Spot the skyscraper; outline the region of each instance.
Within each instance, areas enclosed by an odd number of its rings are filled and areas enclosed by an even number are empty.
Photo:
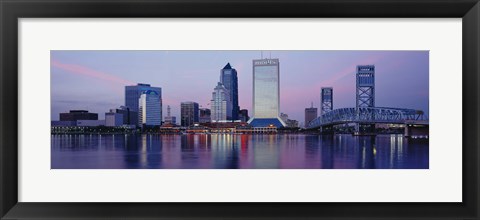
[[[211,108],[211,121],[214,122],[226,122],[227,120],[232,118],[232,103],[230,98],[230,94],[229,90],[227,90],[221,82],[218,82],[217,86],[214,88],[214,92],[212,93]]]
[[[139,126],[154,126],[161,125],[161,107],[160,94],[153,90],[145,90],[141,95],[138,102],[139,102]]]
[[[238,120],[239,118],[239,113],[240,109],[238,101],[238,82],[237,71],[231,67],[230,63],[226,63],[228,64],[221,70],[220,79],[220,81],[229,92],[230,100],[232,108],[231,111],[231,116],[228,116],[227,120]]]
[[[140,97],[144,91],[150,90],[154,91],[159,94],[160,110],[160,120],[162,117],[162,95],[161,88],[159,87],[151,87],[150,84],[146,84],[138,83],[137,85],[129,86],[125,86],[125,106],[129,108],[130,110],[135,112],[139,112],[139,101]],[[135,121],[139,122],[139,119],[137,115],[135,119],[134,117],[131,121]]]
[[[248,123],[255,127],[267,127],[271,126],[282,127],[286,125],[279,117],[280,109],[279,110],[280,102],[280,90],[279,59],[259,59],[257,60],[253,60],[253,116]]]
[[[314,108],[313,106],[313,102],[310,108],[305,108],[305,127],[308,127],[308,124],[313,120],[318,117],[318,112],[317,108]]]
[[[195,102],[182,102],[181,105],[181,126],[185,126],[186,127],[192,125],[197,122],[199,122],[199,104]]]

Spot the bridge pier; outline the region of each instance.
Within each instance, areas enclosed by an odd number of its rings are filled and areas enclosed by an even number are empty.
[[[375,124],[371,123],[356,123],[355,126],[355,130],[353,134],[354,135],[376,135]]]

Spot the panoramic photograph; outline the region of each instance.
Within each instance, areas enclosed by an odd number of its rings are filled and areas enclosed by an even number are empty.
[[[429,51],[323,50],[67,50],[51,50],[50,54],[51,100],[51,169],[429,169]]]

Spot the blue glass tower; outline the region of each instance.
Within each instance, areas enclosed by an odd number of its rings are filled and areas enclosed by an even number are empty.
[[[138,83],[137,85],[129,86],[125,86],[125,106],[129,108],[131,110],[137,112],[139,112],[139,100],[141,95],[146,91],[150,90],[154,91],[159,94],[160,110],[160,118],[162,118],[162,95],[161,88],[159,87],[151,87],[150,84],[146,84]],[[138,114],[135,119],[132,119],[133,122],[139,122]]]
[[[221,71],[220,77],[220,81],[229,92],[230,94],[230,100],[232,108],[232,112],[231,117],[228,117],[227,120],[239,120],[239,113],[240,109],[238,101],[238,82],[237,71],[231,67],[230,63],[227,63],[227,64]]]

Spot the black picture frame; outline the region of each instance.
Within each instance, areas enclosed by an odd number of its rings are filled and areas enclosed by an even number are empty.
[[[478,0],[299,0],[148,0],[119,0],[115,1],[103,0],[0,0],[1,30],[0,51],[1,55],[0,94],[0,213],[1,219],[179,219],[359,219],[479,219],[479,152],[478,147],[479,97],[480,7]],[[18,95],[18,18],[45,18],[49,17],[87,18],[152,17],[210,17],[215,18],[238,17],[282,17],[286,18],[303,17],[361,17],[384,18],[400,17],[415,18],[438,18],[451,17],[462,18],[463,52],[462,98],[463,104],[462,108],[463,188],[463,202],[459,203],[26,203],[18,202]]]

